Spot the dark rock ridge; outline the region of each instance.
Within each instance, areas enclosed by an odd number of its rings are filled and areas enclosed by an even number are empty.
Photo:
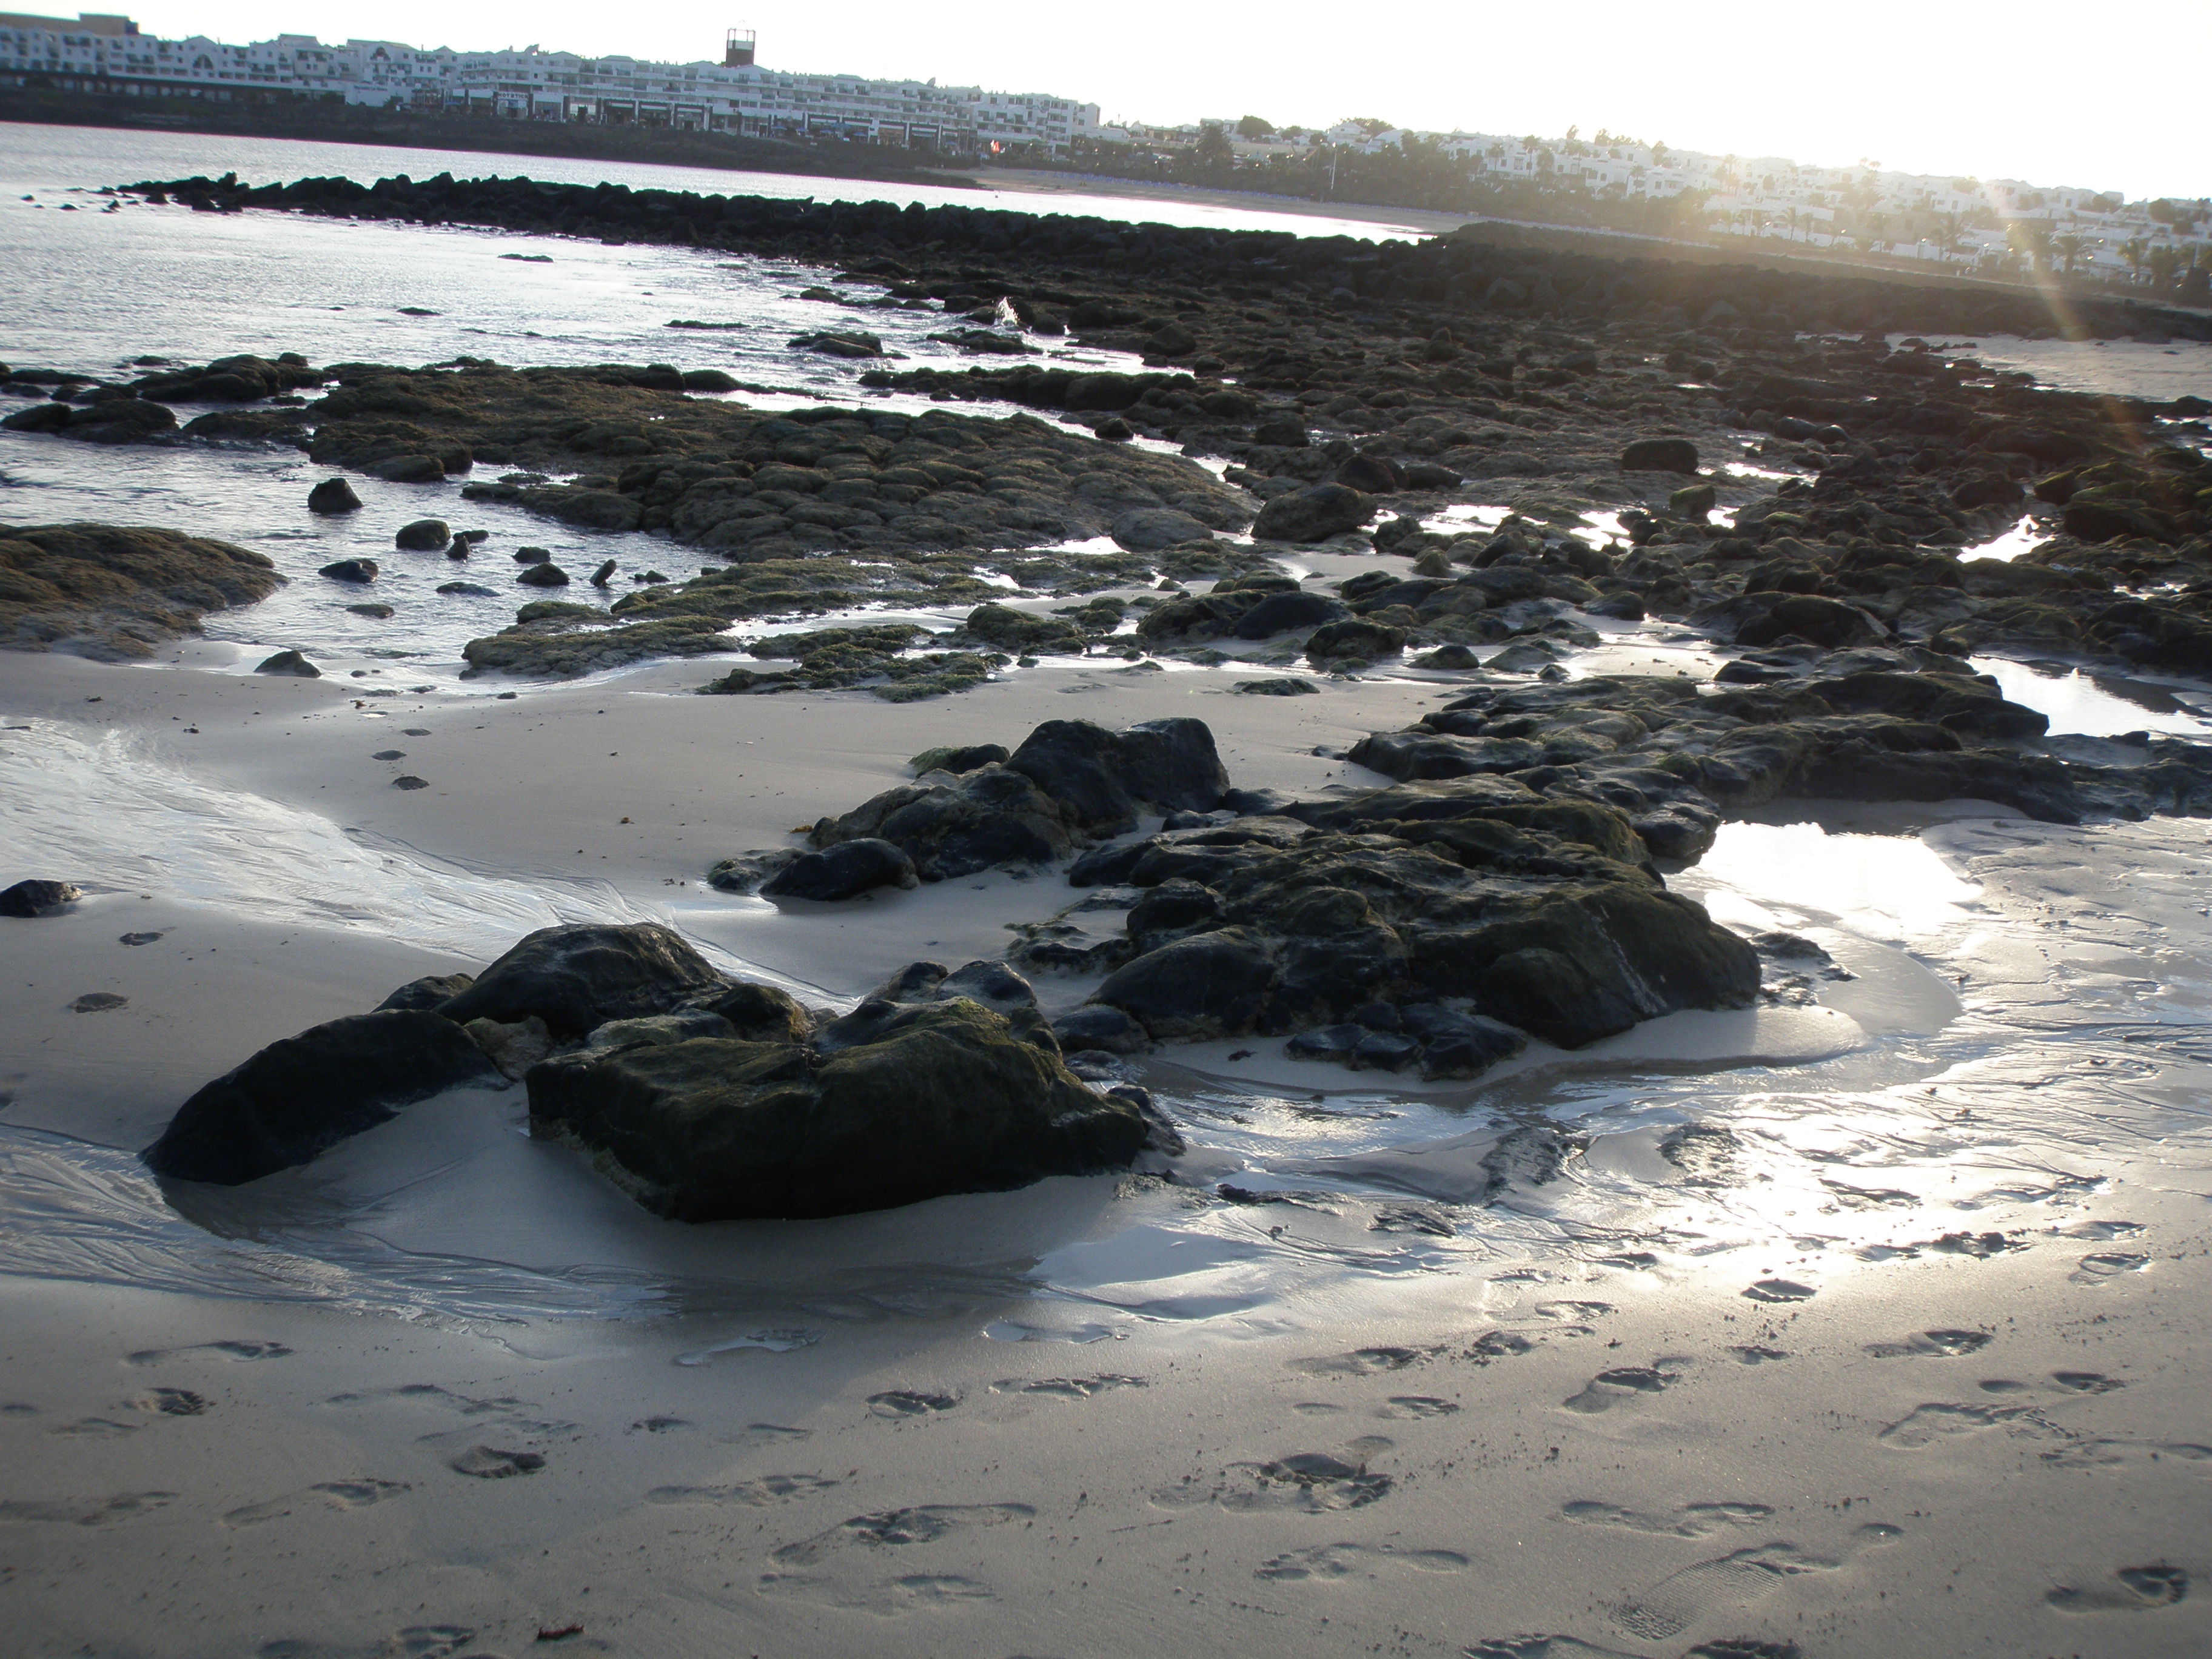
[[[923,775],[811,830],[816,848],[888,845],[925,881],[1066,863],[1070,885],[1095,890],[1048,921],[1024,925],[1013,962],[1031,970],[1103,975],[1089,1007],[1059,1028],[1067,1044],[1124,1052],[1167,1040],[1298,1033],[1293,1052],[1444,1078],[1470,1077],[1516,1050],[1520,1032],[1577,1048],[1671,1012],[1747,1006],[1762,990],[1758,952],[1664,885],[1660,861],[1692,861],[1711,847],[1723,813],[1785,798],[1996,801],[2050,823],[2166,813],[2212,817],[2212,745],[2154,738],[2140,766],[2070,761],[2039,743],[2048,722],[1954,658],[1929,650],[1796,647],[1765,654],[1759,684],[1629,676],[1480,684],[1403,731],[1370,734],[1348,757],[1394,781],[1313,800],[1232,789],[1201,722],[1165,720],[1115,732],[1081,721],[1048,721],[1009,754],[982,745],[917,757]],[[714,884],[745,891],[793,857],[782,848],[724,861]],[[1130,838],[1147,816],[1162,828]]]
[[[251,187],[231,178],[139,184],[133,191],[204,199],[219,210],[278,209],[344,217],[495,225],[530,232],[757,251],[840,260],[944,255],[1018,263],[1079,264],[1093,270],[1145,277],[1169,270],[1182,283],[1231,280],[1262,293],[1291,288],[1372,301],[1422,301],[1476,314],[1643,305],[1713,320],[1780,319],[1784,326],[1909,329],[1924,332],[2029,332],[2049,326],[2050,313],[2033,293],[1911,285],[1850,274],[1817,275],[1638,258],[1618,258],[1487,244],[1480,227],[1416,244],[1301,237],[1288,232],[1224,232],[972,207],[802,201],[505,179],[384,180],[372,186],[332,177]],[[975,276],[967,292],[983,301],[1007,294],[1019,304],[1065,306],[1076,329],[1144,324],[1144,313],[1103,299],[1013,290]],[[2203,319],[2150,307],[2079,301],[2082,328],[2134,334],[2153,321],[2166,331],[2203,338]],[[1170,356],[1204,349],[1206,335],[1176,321],[1175,335],[1162,338],[1164,319],[1137,337]]]
[[[188,183],[191,199],[726,247],[836,263],[835,283],[812,292],[849,310],[919,309],[1144,354],[1144,374],[1085,373],[1057,363],[869,370],[864,380],[949,400],[1006,399],[1110,435],[1140,433],[1231,460],[1237,507],[1271,538],[1365,547],[1412,560],[1413,581],[1506,565],[1484,592],[1404,589],[1360,628],[1323,633],[1316,659],[1340,665],[1414,647],[1574,635],[1533,603],[1677,620],[1759,590],[1838,599],[1875,614],[1888,638],[2188,671],[2204,662],[2212,558],[2201,404],[2044,392],[1950,345],[1886,346],[1885,332],[2048,332],[2033,299],[1989,289],[1517,249],[1471,230],[1416,245],[1203,231],[948,208],[910,210],[448,179],[374,188],[322,179],[257,191],[224,181]],[[516,373],[462,359],[428,373],[335,365],[338,390],[274,436],[383,476],[439,483],[487,459],[581,475],[562,487],[523,471],[468,485],[589,527],[665,527],[728,568],[623,600],[647,616],[538,616],[473,653],[481,668],[557,674],[671,651],[697,634],[632,628],[678,614],[738,618],[850,606],[983,602],[978,554],[1057,538],[1017,518],[1033,505],[1088,535],[1124,525],[1125,556],[996,561],[1031,595],[1246,574],[1266,550],[1159,539],[1176,513],[1210,530],[1234,527],[1117,463],[1173,464],[1082,441],[1023,483],[1003,463],[1043,428],[933,415],[894,435],[878,416],[824,410],[768,417],[683,398],[697,374],[666,364]],[[1929,562],[2003,532],[2027,511],[2057,538],[2006,574]],[[2149,306],[2088,302],[2075,332],[2205,337],[2212,323]],[[1447,506],[1503,501],[1520,510],[1506,541],[1425,528]],[[125,389],[18,370],[8,388],[90,410]],[[1628,546],[1574,553],[1562,531],[1596,511],[1619,511]],[[1789,618],[1743,617],[1745,647],[1788,637]],[[1729,471],[1749,430],[1776,484]],[[861,463],[869,442],[888,438],[902,453]],[[929,472],[937,458],[981,481]]]
[[[297,1164],[415,1103],[456,1087],[526,1082],[533,1133],[587,1148],[611,1176],[656,1212],[686,1221],[838,1214],[1127,1166],[1146,1150],[1180,1151],[1180,1141],[1141,1089],[1095,1090],[1068,1071],[1027,982],[1001,963],[914,963],[842,1018],[817,1015],[775,987],[726,979],[668,928],[641,925],[568,925],[532,933],[481,974],[430,976],[397,988],[377,1012],[339,1018],[274,1044],[193,1095],[145,1158],[164,1177],[234,1186]]]
[[[159,528],[68,524],[0,527],[0,647],[33,651],[58,650],[112,662],[146,659],[163,644],[198,631],[204,613],[255,602],[275,592],[284,581],[266,556],[231,544]]]

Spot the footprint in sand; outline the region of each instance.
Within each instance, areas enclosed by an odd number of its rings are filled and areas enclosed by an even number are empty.
[[[1035,1509],[1021,1503],[973,1505],[927,1504],[854,1516],[809,1538],[781,1547],[774,1553],[777,1562],[795,1565],[813,1565],[852,1547],[878,1549],[931,1543],[960,1529],[994,1527],[1034,1518]]]
[[[1530,1338],[1503,1329],[1487,1332],[1476,1338],[1464,1356],[1480,1364],[1486,1364],[1494,1359],[1518,1357],[1532,1351],[1535,1344]],[[1587,1334],[1586,1328],[1571,1328],[1584,1331]]]
[[[1616,1649],[1599,1646],[1570,1636],[1534,1633],[1480,1641],[1462,1650],[1466,1659],[1644,1659],[1644,1656],[1631,1655]]]
[[[1884,1445],[1900,1449],[1919,1449],[1948,1437],[1972,1433],[2019,1419],[2027,1419],[2033,1426],[2042,1427],[2027,1406],[1995,1407],[1929,1401],[1919,1406],[1905,1417],[1882,1428],[1875,1437]]]
[[[1686,1504],[1662,1514],[1651,1514],[1597,1500],[1576,1500],[1562,1505],[1561,1519],[1578,1524],[1615,1528],[1650,1534],[1692,1538],[1706,1535],[1729,1527],[1749,1527],[1765,1521],[1774,1514],[1772,1507],[1753,1502],[1703,1502]]]
[[[91,1438],[107,1438],[118,1437],[136,1432],[143,1425],[103,1418],[88,1418],[54,1427],[47,1431],[57,1436]]]
[[[784,1444],[811,1437],[812,1431],[799,1428],[758,1422],[747,1425],[742,1431],[715,1437],[722,1443],[750,1448]]]
[[[896,1419],[921,1418],[952,1410],[961,1402],[958,1394],[938,1394],[904,1390],[892,1390],[869,1396],[866,1402],[873,1415]]]
[[[2142,1270],[2148,1266],[2148,1255],[2138,1253],[2114,1251],[2096,1253],[2082,1257],[2069,1278],[2075,1283],[2093,1285],[2106,1282],[2129,1273]]]
[[[1791,1304],[1808,1300],[1816,1294],[1815,1289],[1794,1281],[1775,1278],[1758,1281],[1740,1293],[1744,1297],[1765,1304]]]
[[[1391,1476],[1368,1469],[1367,1460],[1392,1449],[1393,1443],[1382,1436],[1364,1436],[1350,1443],[1337,1453],[1300,1452],[1266,1462],[1242,1462],[1230,1465],[1212,1486],[1194,1478],[1155,1493],[1150,1500],[1155,1507],[1177,1509],[1211,1505],[1237,1512],[1295,1510],[1310,1513],[1342,1511],[1367,1506],[1387,1497],[1395,1486]]]
[[[1035,1396],[1070,1401],[1087,1400],[1104,1393],[1122,1389],[1140,1389],[1148,1386],[1146,1378],[1120,1374],[1103,1374],[1087,1377],[1026,1379],[1003,1379],[990,1385],[993,1394]]]
[[[228,1512],[221,1518],[226,1528],[239,1528],[284,1518],[303,1508],[317,1506],[341,1511],[358,1510],[400,1496],[412,1489],[408,1483],[363,1478],[322,1483],[259,1504],[242,1506]]]
[[[450,1659],[472,1647],[477,1632],[464,1626],[427,1626],[407,1627],[365,1645],[336,1644],[313,1638],[280,1638],[264,1643],[254,1650],[255,1659]]]
[[[1598,1414],[1661,1393],[1680,1379],[1681,1373],[1690,1362],[1679,1358],[1661,1358],[1651,1365],[1613,1368],[1597,1374],[1580,1392],[1562,1402],[1564,1408],[1584,1414]]]
[[[2148,1611],[2179,1603],[2188,1594],[2189,1575],[2180,1568],[2160,1565],[2119,1569],[2111,1575],[2110,1581],[2081,1588],[2063,1587],[2052,1590],[2045,1597],[2046,1604],[2062,1613],[2072,1614]]]
[[[1984,1331],[1947,1328],[1916,1333],[1899,1341],[1866,1344],[1863,1351],[1871,1357],[1881,1358],[1915,1357],[1957,1357],[1979,1352],[1993,1340],[1991,1334]]]
[[[1413,1395],[1390,1396],[1385,1405],[1375,1408],[1375,1415],[1386,1419],[1416,1419],[1442,1417],[1457,1413],[1462,1408],[1457,1402],[1432,1396]]]
[[[658,1487],[647,1492],[646,1502],[659,1505],[762,1508],[829,1490],[839,1485],[838,1480],[805,1474],[775,1474],[718,1486],[672,1486]]]
[[[1875,1522],[1857,1528],[1842,1559],[1816,1555],[1790,1542],[1778,1541],[1750,1547],[1681,1570],[1610,1610],[1615,1623],[1630,1633],[1652,1641],[1673,1637],[1719,1609],[1744,1610],[1791,1577],[1838,1570],[1848,1557],[1903,1536],[1901,1528]]]
[[[2101,1394],[2125,1388],[2126,1382],[2098,1373],[2065,1370],[2051,1373],[2051,1382],[2060,1389],[2076,1394]]]
[[[1778,1362],[1790,1357],[1788,1352],[1758,1345],[1729,1346],[1725,1351],[1740,1364],[1748,1366]]]
[[[118,1494],[100,1500],[0,1500],[0,1522],[41,1522],[101,1528],[119,1524],[168,1504],[178,1494],[163,1491]]]
[[[1268,1559],[1255,1571],[1257,1577],[1275,1582],[1337,1582],[1351,1578],[1376,1579],[1387,1569],[1400,1568],[1430,1573],[1458,1573],[1472,1565],[1466,1556],[1446,1549],[1407,1549],[1391,1545],[1372,1546],[1341,1542],[1289,1552]]]
[[[2203,1466],[2212,1466],[2212,1446],[2190,1443],[2170,1443],[2102,1437],[2084,1437],[2062,1449],[2040,1454],[2040,1461],[2047,1466],[2060,1468],[2118,1467],[2142,1463],[2200,1466],[2197,1473],[2208,1472]]]
[[[194,1391],[179,1388],[165,1386],[154,1388],[131,1401],[131,1408],[145,1413],[177,1417],[202,1416],[210,1410],[211,1402]]]
[[[289,1357],[295,1351],[282,1343],[269,1340],[226,1340],[169,1349],[151,1349],[135,1352],[125,1357],[131,1365],[144,1367],[171,1361],[196,1359],[237,1362],[247,1362]]]
[[[996,1600],[996,1593],[983,1583],[960,1574],[913,1574],[875,1583],[854,1583],[801,1574],[774,1571],[762,1576],[757,1587],[765,1595],[793,1597],[830,1607],[893,1617],[939,1611],[952,1611]]]
[[[1590,1300],[1560,1300],[1537,1304],[1532,1310],[1536,1316],[1564,1324],[1585,1324],[1611,1314],[1614,1310],[1613,1304]]]
[[[538,1473],[546,1466],[546,1458],[539,1454],[525,1450],[507,1450],[477,1444],[450,1457],[447,1466],[458,1474],[478,1479],[489,1480],[505,1479]]]
[[[1434,1358],[1444,1352],[1447,1344],[1419,1347],[1396,1346],[1366,1347],[1339,1354],[1291,1360],[1290,1369],[1310,1376],[1345,1375],[1349,1376],[1370,1376],[1403,1370]]]

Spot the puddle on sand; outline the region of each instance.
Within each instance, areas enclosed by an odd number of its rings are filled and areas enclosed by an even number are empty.
[[[2006,699],[2045,714],[2051,720],[2049,735],[2108,737],[2136,731],[2202,737],[2212,728],[2166,688],[2117,676],[2087,674],[2075,668],[1992,658],[1974,658],[1970,664],[1977,672],[1996,678]]]
[[[1958,555],[1962,562],[1985,558],[2008,562],[2042,545],[2051,538],[2051,531],[2031,514],[2023,514],[2011,528],[1992,540],[1958,549]]]
[[[1696,893],[1723,923],[1765,928],[1777,925],[1778,913],[1789,926],[1818,923],[1881,941],[1900,942],[1936,935],[1967,921],[1980,886],[1960,875],[1918,836],[1832,831],[1815,823],[1762,823],[1737,821],[1726,823],[1690,878],[1671,878],[1670,885]]]

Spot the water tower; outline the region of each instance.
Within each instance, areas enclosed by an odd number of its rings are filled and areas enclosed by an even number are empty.
[[[743,25],[729,29],[726,34],[725,67],[750,67],[755,64],[757,31]]]

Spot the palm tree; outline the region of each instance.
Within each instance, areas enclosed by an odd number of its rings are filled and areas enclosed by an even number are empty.
[[[2118,250],[2130,269],[2131,279],[2139,280],[2150,246],[2144,238],[2138,236],[2124,242]]]
[[[2087,246],[2088,239],[2079,234],[2071,233],[2051,238],[2051,246],[2062,258],[2062,274],[2070,275]]]

